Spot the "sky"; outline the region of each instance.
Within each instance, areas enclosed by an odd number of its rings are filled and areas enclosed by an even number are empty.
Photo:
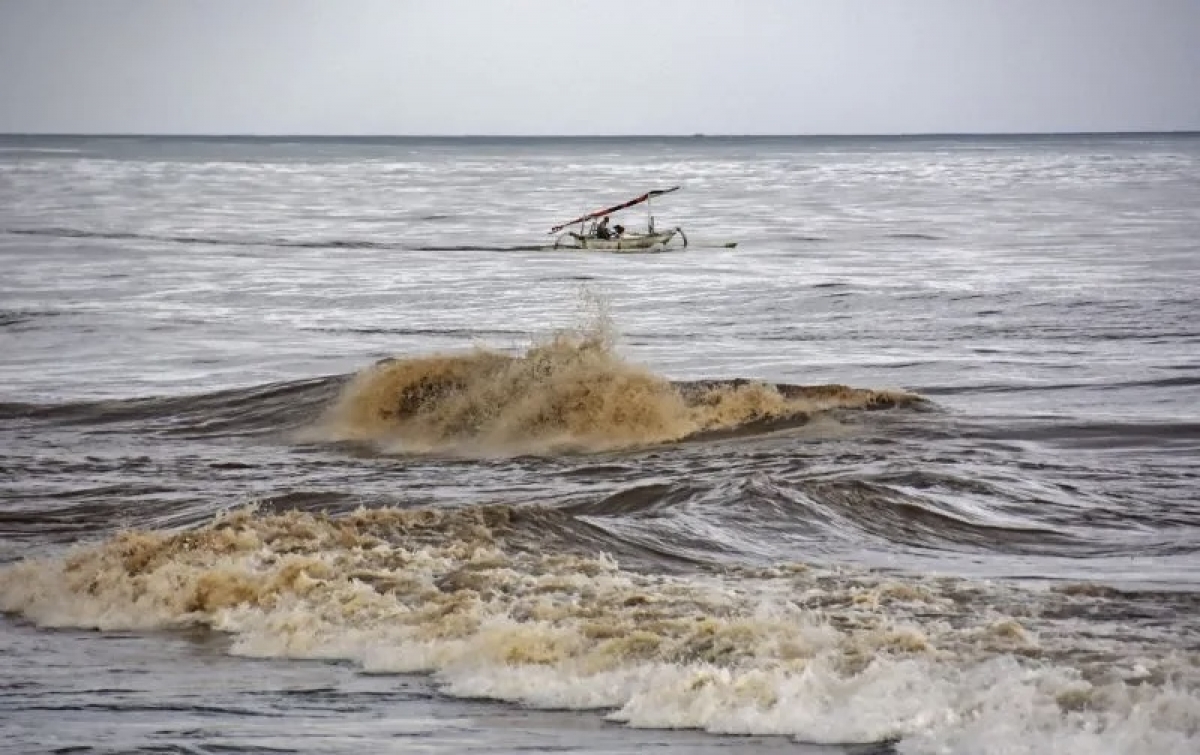
[[[370,135],[878,134],[1200,130],[1200,0],[0,0],[0,133],[315,134]]]

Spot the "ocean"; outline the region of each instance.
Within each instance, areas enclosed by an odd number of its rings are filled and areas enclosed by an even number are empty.
[[[1081,753],[1196,754],[1200,738],[1200,134],[850,138],[308,138],[0,137],[0,750],[6,753],[794,753],[818,755]],[[657,227],[685,229],[687,248],[626,254],[556,249],[550,228],[584,213],[678,184],[650,205]],[[634,230],[648,221],[643,204],[616,216]]]

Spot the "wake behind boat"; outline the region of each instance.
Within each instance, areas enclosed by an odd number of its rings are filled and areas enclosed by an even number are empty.
[[[555,240],[554,249],[567,248],[621,252],[626,251],[662,251],[686,248],[689,241],[682,228],[678,227],[664,231],[656,230],[651,205],[652,198],[677,191],[680,187],[676,186],[666,189],[653,190],[617,205],[589,213],[551,228],[549,234],[559,233],[568,227],[578,225],[578,229],[562,233]],[[619,224],[609,225],[609,217],[618,211],[632,207],[645,202],[647,209],[647,224],[645,232],[629,231]]]

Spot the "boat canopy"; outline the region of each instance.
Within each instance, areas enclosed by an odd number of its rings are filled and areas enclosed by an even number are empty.
[[[569,226],[589,220],[603,217],[623,209],[645,202],[652,198],[676,191],[681,187],[675,186],[665,189],[653,190],[618,205],[590,213],[553,227],[548,233],[556,233]]]

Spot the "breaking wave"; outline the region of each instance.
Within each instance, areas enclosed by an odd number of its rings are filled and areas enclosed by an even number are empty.
[[[1127,595],[1083,584],[1038,591],[944,578],[906,579],[815,564],[670,575],[630,571],[605,554],[581,549],[557,536],[569,514],[540,507],[483,506],[458,509],[360,510],[337,516],[238,510],[188,532],[131,531],[57,558],[26,561],[0,570],[0,609],[46,626],[117,630],[204,627],[231,634],[233,654],[253,657],[349,660],[374,673],[428,673],[446,695],[504,700],[542,708],[592,709],[636,727],[699,728],[710,732],[789,735],[810,743],[896,742],[903,753],[1192,753],[1200,728],[1200,686],[1195,659],[1166,634],[1127,632],[1127,611],[1195,612],[1194,595]]]
[[[562,333],[515,356],[483,348],[467,353],[384,360],[356,376],[318,425],[305,434],[308,439],[368,441],[394,451],[522,454],[567,451],[591,452],[638,447],[731,434],[764,432],[804,424],[815,414],[841,409],[871,409],[918,404],[919,397],[904,392],[857,389],[839,385],[783,386],[744,380],[675,383],[618,357],[604,331],[582,334]]]

